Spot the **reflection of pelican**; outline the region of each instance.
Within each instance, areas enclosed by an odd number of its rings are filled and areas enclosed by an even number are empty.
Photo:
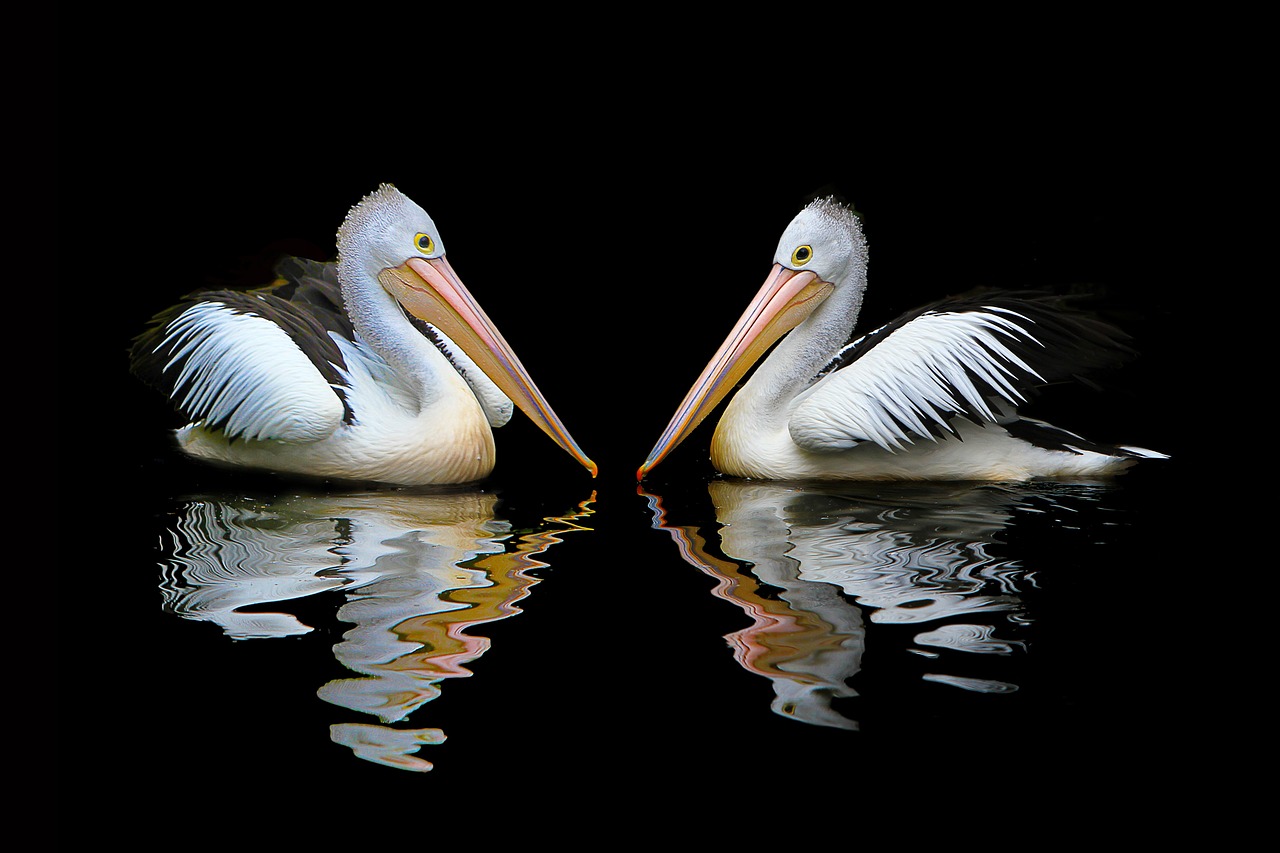
[[[215,291],[196,294],[154,318],[152,327],[137,339],[130,356],[134,372],[169,395],[189,424],[177,432],[178,444],[190,455],[207,460],[313,476],[414,485],[470,482],[488,476],[495,464],[492,428],[504,425],[512,415],[512,401],[595,476],[596,465],[581,452],[509,346],[452,270],[435,224],[420,206],[385,184],[353,207],[337,234],[339,261],[327,265],[292,258],[281,266],[282,282],[251,292]],[[405,310],[428,325],[416,326]]]
[[[291,497],[272,504],[250,500],[192,500],[174,528],[162,587],[166,608],[186,618],[214,622],[236,639],[289,636],[314,630],[289,614],[266,611],[266,606],[337,589],[345,596],[336,617],[353,625],[333,651],[338,661],[361,677],[334,680],[319,688],[325,701],[379,718],[384,724],[399,723],[438,694],[441,680],[471,675],[467,666],[489,648],[489,639],[468,632],[475,626],[512,616],[536,580],[527,572],[546,565],[536,559],[569,530],[582,529],[574,520],[590,513],[587,501],[575,512],[517,536],[494,513],[496,495],[467,491],[426,495],[389,493]],[[331,726],[332,737],[366,759],[412,770],[429,770],[431,764],[410,754],[424,744],[443,741],[440,730],[392,728],[387,725],[342,723]]]
[[[1018,590],[1025,573],[1016,562],[995,558],[987,551],[1032,494],[1000,486],[928,484],[904,485],[884,494],[850,492],[851,486],[712,480],[708,487],[719,525],[719,544],[709,544],[697,527],[673,525],[657,497],[647,496],[658,528],[670,531],[685,559],[717,580],[715,594],[741,608],[752,620],[752,626],[727,637],[741,666],[771,680],[775,693],[774,711],[808,723],[845,728],[858,726],[833,708],[833,700],[858,695],[848,682],[861,670],[866,643],[865,619],[875,624],[912,625],[918,653],[947,667],[946,653],[1010,654],[1021,643],[997,636],[997,624],[1015,629],[1027,620]],[[925,680],[992,694],[1016,689],[1008,683],[940,671],[923,675]]]
[[[787,335],[727,406],[712,438],[711,461],[724,474],[761,479],[921,479],[1025,480],[1037,477],[1083,477],[1115,474],[1142,458],[1164,456],[1141,448],[1101,446],[1041,422],[1016,417],[1014,409],[1032,387],[1110,363],[1127,350],[1118,331],[1085,317],[1054,308],[1046,298],[996,296],[945,301],[911,313],[847,346],[866,288],[866,246],[856,214],[832,200],[818,200],[806,207],[782,233],[771,275],[684,400],[638,474],[640,479],[697,427],[776,340]]]

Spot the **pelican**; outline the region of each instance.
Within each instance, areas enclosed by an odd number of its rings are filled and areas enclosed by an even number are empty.
[[[201,460],[315,477],[411,486],[464,483],[487,478],[496,463],[492,429],[507,424],[516,405],[594,477],[598,468],[580,449],[507,343],[449,264],[437,226],[423,209],[390,184],[383,184],[352,207],[337,233],[338,261],[323,263],[288,257],[277,268],[280,278],[270,286],[250,291],[210,291],[194,294],[156,316],[130,349],[131,370],[142,379],[166,393],[188,424],[175,431],[180,450]]]
[[[867,247],[857,214],[831,197],[811,201],[784,230],[765,283],[687,395],[637,475],[641,480],[706,418],[776,341],[777,345],[726,406],[712,437],[711,462],[719,472],[733,477],[762,479],[1023,481],[1042,478],[1108,478],[1145,458],[1168,458],[1163,454],[1137,447],[1101,445],[1041,421],[1018,416],[1016,408],[1038,386],[1115,362],[1131,352],[1121,331],[1036,293],[952,298],[921,308],[849,343],[867,286]]]

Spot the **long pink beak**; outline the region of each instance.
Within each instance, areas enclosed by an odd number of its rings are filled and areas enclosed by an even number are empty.
[[[655,446],[636,474],[640,481],[669,453],[687,437],[735,386],[742,377],[775,342],[809,315],[831,292],[833,285],[820,279],[812,272],[795,270],[775,264],[769,276],[731,332],[688,393]]]
[[[467,354],[506,395],[552,439],[596,477],[598,466],[585,455],[534,383],[514,352],[444,257],[430,259],[410,258],[402,266],[387,269],[378,275],[380,282],[412,314],[440,329],[461,347]]]

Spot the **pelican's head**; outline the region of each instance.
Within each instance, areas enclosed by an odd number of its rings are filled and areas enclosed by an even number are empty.
[[[338,231],[338,273],[340,281],[376,281],[410,313],[437,328],[461,347],[468,357],[539,427],[595,476],[598,467],[579,448],[496,327],[460,280],[445,257],[444,244],[434,223],[425,211],[393,186],[385,183],[354,206]]]
[[[809,271],[818,279],[834,286],[847,282],[857,285],[864,284],[867,261],[867,247],[859,219],[853,210],[831,198],[814,200],[799,212],[784,230],[774,257],[775,269],[782,268],[796,272]]]
[[[766,281],[685,398],[637,475],[640,480],[699,425],[745,374],[777,340],[811,315],[839,287],[855,287],[858,301],[865,283],[866,244],[855,212],[832,199],[818,199],[803,208],[784,230],[774,257],[774,265]]]
[[[337,236],[339,272],[354,276],[360,275],[376,277],[383,270],[400,266],[409,258],[435,259],[444,257],[445,249],[437,227],[426,211],[390,184],[383,184],[373,192],[368,194],[351,209],[340,227]]]

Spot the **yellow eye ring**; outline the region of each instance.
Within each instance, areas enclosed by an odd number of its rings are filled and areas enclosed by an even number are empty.
[[[434,251],[435,245],[434,239],[428,234],[424,233],[418,233],[415,238],[414,242],[417,249],[424,254],[429,254]]]
[[[793,252],[791,258],[792,263],[797,266],[802,266],[808,263],[812,259],[813,253],[812,247],[806,244],[797,247]]]

